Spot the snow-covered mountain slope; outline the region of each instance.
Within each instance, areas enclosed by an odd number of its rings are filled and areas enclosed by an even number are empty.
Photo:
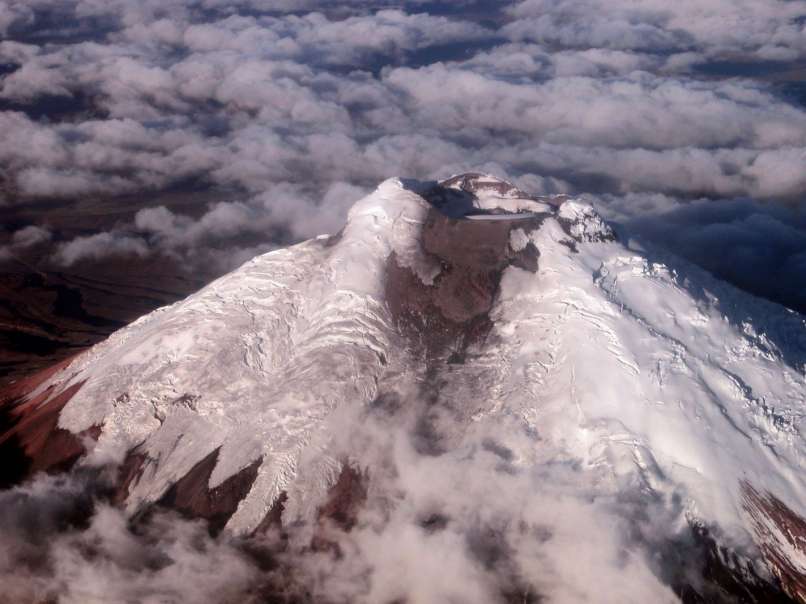
[[[802,316],[745,294],[673,258],[656,258],[627,249],[592,208],[573,198],[536,199],[495,178],[471,173],[438,184],[390,179],[352,207],[344,231],[258,257],[185,300],[147,315],[86,352],[27,392],[28,408],[46,409],[56,398],[59,430],[86,436],[84,464],[122,462],[122,499],[131,514],[170,495],[190,476],[211,493],[231,492],[222,523],[235,534],[250,534],[278,516],[286,526],[314,520],[348,465],[367,478],[369,501],[408,501],[414,517],[458,518],[468,506],[455,498],[463,493],[484,518],[484,506],[583,545],[565,560],[551,558],[556,578],[570,572],[580,551],[593,567],[610,551],[603,545],[615,524],[639,512],[662,521],[638,520],[643,541],[656,544],[680,531],[681,522],[707,528],[721,543],[741,553],[756,574],[761,554],[792,597],[806,599],[806,439],[806,325]],[[519,577],[540,584],[521,538],[513,539]],[[640,575],[654,563],[623,559],[624,577]],[[655,601],[674,600],[672,593],[654,585],[646,595]],[[546,492],[565,504],[546,517]],[[517,514],[500,500],[519,501]]]

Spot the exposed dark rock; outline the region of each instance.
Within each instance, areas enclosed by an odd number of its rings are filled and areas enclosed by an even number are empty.
[[[539,258],[540,254],[538,248],[530,241],[527,246],[512,258],[512,265],[532,273],[536,273],[539,267]]]
[[[806,521],[771,493],[760,493],[746,481],[742,486],[745,502],[745,509],[752,518],[758,544],[771,571],[779,579],[784,590],[795,600],[802,603],[806,602],[806,576],[792,561],[793,553],[806,561]]]
[[[442,268],[433,285],[425,285],[410,268],[402,266],[394,252],[388,259],[386,273],[386,299],[401,332],[416,348],[424,351],[425,357],[434,358],[447,354],[453,363],[459,362],[468,345],[482,341],[492,326],[488,316],[497,295],[503,270],[511,264],[536,273],[539,251],[531,242],[522,250],[514,251],[510,244],[511,231],[516,228],[529,232],[539,227],[542,217],[513,220],[476,220],[449,217],[434,209],[428,213],[419,241],[423,251],[439,262]]]
[[[287,494],[283,491],[278,498],[273,504],[269,511],[253,533],[259,535],[264,534],[272,530],[280,531],[282,528],[282,514],[285,508],[285,504],[287,500]]]
[[[429,533],[435,533],[444,530],[449,524],[450,520],[446,515],[435,513],[427,516],[420,521],[420,527]]]
[[[661,580],[671,588],[684,604],[796,604],[783,589],[779,582],[769,577],[749,559],[741,557],[735,551],[720,545],[721,537],[704,524],[692,521],[682,533],[676,537],[650,546],[655,570]]]
[[[434,205],[434,191],[438,191],[437,205],[427,213],[418,241],[422,252],[442,268],[432,284],[426,284],[409,268],[402,266],[395,253],[391,254],[387,262],[385,298],[400,334],[407,344],[415,365],[424,369],[418,399],[422,404],[411,433],[412,445],[421,455],[440,456],[449,444],[445,441],[443,431],[444,417],[464,413],[449,391],[444,391],[443,367],[464,364],[472,357],[472,349],[480,345],[488,338],[493,326],[489,313],[495,304],[504,270],[512,265],[536,273],[538,268],[539,250],[530,241],[521,249],[512,249],[512,232],[518,228],[528,234],[538,228],[544,219],[543,215],[512,215],[512,219],[498,218],[493,220],[456,217],[443,213],[442,200],[456,208],[456,196],[468,196],[467,203],[471,206],[474,198],[473,189],[458,190],[439,185],[426,198]]]
[[[616,234],[609,225],[607,225],[601,217],[592,210],[588,210],[585,216],[573,220],[566,218],[558,217],[558,222],[571,239],[576,242],[610,242],[618,240]],[[571,244],[564,242],[560,242],[576,252],[576,243]]]
[[[418,372],[419,390],[414,402],[392,393],[380,393],[370,410],[390,417],[416,406],[412,439],[418,453],[438,456],[448,450],[439,422],[468,401],[456,401],[451,376],[472,380],[458,365],[474,363],[474,347],[489,337],[493,327],[490,312],[495,304],[503,272],[510,266],[537,273],[541,253],[531,241],[517,251],[511,245],[513,230],[534,231],[543,217],[512,214],[512,219],[476,220],[466,216],[481,213],[472,203],[481,189],[504,195],[523,195],[509,184],[465,174],[435,186],[424,194],[434,207],[427,216],[418,240],[422,252],[442,268],[432,285],[425,283],[393,253],[386,264],[386,298],[401,337],[407,342]],[[777,581],[758,575],[753,566],[719,545],[719,538],[697,525],[685,543],[673,543],[663,555],[664,580],[686,604],[720,602],[787,603],[805,600],[804,578],[782,547],[804,552],[806,523],[772,495],[758,493],[747,486],[747,509],[754,519],[762,551]],[[58,428],[58,414],[81,387],[80,383],[60,392],[48,390],[31,400],[25,399],[45,377],[15,383],[0,399],[0,453],[2,457],[0,485],[16,483],[37,471],[68,469],[84,451],[82,438],[98,438],[100,426],[78,436]],[[257,460],[212,490],[208,484],[221,452],[217,449],[204,458],[140,516],[147,523],[149,512],[164,506],[189,517],[206,519],[213,535],[220,533],[256,480],[261,460]],[[280,602],[315,601],[285,564],[290,558],[288,532],[294,529],[282,524],[287,497],[283,492],[249,538],[234,540],[269,576],[247,602]],[[368,496],[369,476],[346,464],[317,512],[313,538],[303,553],[340,557],[339,538],[356,527]],[[518,576],[505,526],[481,526],[465,535],[467,552],[499,581],[498,593],[505,602],[539,602],[535,588]],[[121,505],[152,463],[146,453],[136,448],[123,461],[111,502]],[[561,242],[576,252],[577,240],[608,240],[607,231],[592,229],[588,239],[574,230],[589,223],[564,221],[566,232],[577,238]],[[436,512],[417,520],[420,528],[430,535],[450,528],[451,518]],[[515,453],[489,438],[481,443],[484,451],[499,458],[501,471],[507,471]],[[194,408],[199,395],[183,394],[172,403]],[[339,241],[342,234],[319,241],[325,248]],[[535,529],[533,537],[538,544],[550,536]],[[771,533],[770,526],[779,527],[781,535]]]
[[[335,484],[331,487],[326,502],[318,509],[318,526],[310,547],[315,551],[328,551],[337,556],[341,555],[337,537],[332,534],[332,526],[338,531],[349,532],[355,525],[360,511],[367,499],[367,477],[361,474],[357,469],[345,464]]]
[[[483,174],[477,173],[466,173],[460,175],[454,176],[439,183],[438,187],[452,189],[457,188],[467,193],[474,194],[484,191],[491,191],[503,196],[506,195],[515,196],[524,199],[532,199],[537,200],[541,199],[518,189],[510,183],[503,180],[492,179]]]
[[[332,521],[343,530],[348,531],[352,529],[356,522],[359,510],[367,498],[367,478],[356,469],[345,463],[336,482],[331,488],[326,502],[319,510],[319,519]]]
[[[577,242],[572,239],[564,239],[559,241],[559,245],[560,244],[566,247],[573,253],[578,253],[578,249]]]
[[[28,398],[33,391],[70,361],[67,360],[49,369],[14,383],[6,388],[0,395],[0,458],[3,462],[0,466],[0,488],[7,488],[19,484],[38,472],[60,472],[69,470],[85,451],[84,438],[98,439],[101,430],[98,425],[78,435],[58,427],[59,414],[64,407],[80,389],[84,383],[77,383],[58,393],[51,387],[34,397]]]
[[[122,505],[128,496],[132,487],[136,485],[143,473],[148,460],[147,455],[135,449],[128,454],[118,470],[116,486],[112,499],[114,504]]]
[[[492,305],[492,292],[478,291],[459,292],[460,298],[455,301],[450,301],[451,288],[442,289],[443,278],[439,278],[434,286],[426,286],[410,269],[400,266],[396,256],[392,254],[387,264],[386,277],[386,298],[399,330],[409,343],[413,350],[419,350],[424,357],[439,357],[459,339],[464,349],[471,341],[481,341],[492,327],[485,313]],[[470,316],[463,322],[455,322],[442,312],[440,305],[457,308],[457,313],[462,309]],[[449,284],[458,281],[456,276]],[[476,284],[485,282],[480,278]],[[474,307],[477,315],[472,316]]]
[[[218,460],[220,449],[216,449],[196,465],[182,478],[170,487],[156,505],[173,509],[189,517],[203,518],[208,520],[210,533],[215,536],[222,530],[242,499],[247,495],[257,475],[261,460],[257,460],[213,489],[209,489],[209,480]]]
[[[344,231],[344,227],[335,234],[330,235],[326,238],[322,240],[322,245],[327,248],[333,247],[341,241],[343,237]]]

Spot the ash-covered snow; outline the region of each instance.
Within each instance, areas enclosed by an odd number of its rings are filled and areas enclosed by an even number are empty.
[[[585,477],[585,492],[613,494],[628,490],[681,502],[687,516],[720,527],[733,543],[748,543],[750,530],[742,505],[741,482],[772,493],[800,516],[806,516],[804,413],[806,409],[806,368],[774,342],[794,342],[790,333],[805,332],[803,317],[740,292],[693,268],[683,277],[663,264],[626,249],[591,207],[573,198],[554,205],[485,181],[478,188],[478,209],[545,214],[537,231],[512,230],[509,243],[515,251],[534,243],[540,254],[537,274],[513,266],[505,269],[492,315],[493,333],[468,362],[445,369],[443,385],[467,406],[453,415],[445,441],[460,450],[466,434],[483,429],[507,455],[513,473],[569,463]],[[333,427],[372,403],[382,389],[412,392],[408,386],[422,381],[411,351],[402,346],[383,294],[387,259],[392,253],[427,286],[440,276],[440,265],[420,248],[418,234],[430,207],[411,184],[392,178],[354,206],[339,238],[320,238],[258,257],[184,301],[147,315],[81,356],[51,381],[63,387],[87,380],[59,417],[60,426],[76,433],[101,424],[104,430],[89,459],[121,458],[136,445],[152,460],[128,497],[129,511],[160,498],[167,488],[218,446],[222,450],[209,484],[212,488],[258,459],[263,459],[256,481],[227,526],[236,534],[253,531],[283,492],[289,493],[283,520],[310,517],[337,476],[345,455],[371,466],[357,442],[346,444]],[[761,314],[772,333],[760,333],[730,317]]]

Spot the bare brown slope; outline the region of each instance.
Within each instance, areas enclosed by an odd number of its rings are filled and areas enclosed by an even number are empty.
[[[742,487],[745,500],[745,508],[752,520],[757,542],[763,554],[768,566],[780,581],[782,586],[791,597],[802,603],[806,603],[806,576],[803,565],[806,561],[806,521],[771,493],[759,493],[750,483],[744,483]],[[796,563],[793,557],[797,558],[801,564]]]
[[[68,365],[71,359],[66,360],[27,378],[17,381],[0,392],[0,483],[0,488],[10,487],[41,471],[64,471],[69,469],[85,451],[83,440],[87,438],[97,438],[101,428],[93,428],[78,436],[58,427],[58,418],[62,409],[81,388],[82,383],[77,383],[63,390],[57,390],[51,386],[34,396],[34,392],[54,374]]]
[[[514,265],[533,272],[537,272],[539,252],[531,242],[523,250],[515,251],[510,245],[510,235],[513,229],[534,230],[541,224],[540,218],[487,221],[448,217],[433,208],[427,216],[420,239],[421,250],[441,265],[441,271],[432,285],[427,285],[409,268],[402,266],[394,253],[388,259],[386,269],[386,300],[401,335],[424,356],[423,361],[446,355],[458,361],[470,344],[483,340],[491,326],[489,315],[495,301],[504,269]]]

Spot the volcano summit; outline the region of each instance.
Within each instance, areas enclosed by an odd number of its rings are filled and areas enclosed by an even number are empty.
[[[312,598],[321,601],[402,602],[589,601],[606,602],[731,602],[806,601],[806,439],[806,325],[802,316],[746,294],[675,258],[662,258],[626,247],[592,208],[577,199],[534,197],[490,175],[466,174],[439,183],[389,179],[352,207],[344,230],[257,257],[183,301],[145,316],[59,368],[13,385],[4,397],[9,426],[0,439],[4,453],[20,460],[20,472],[6,472],[7,484],[40,470],[118,466],[114,498],[133,518],[158,505],[210,520],[211,530],[249,540],[273,531],[283,533],[283,553],[310,582]]]

